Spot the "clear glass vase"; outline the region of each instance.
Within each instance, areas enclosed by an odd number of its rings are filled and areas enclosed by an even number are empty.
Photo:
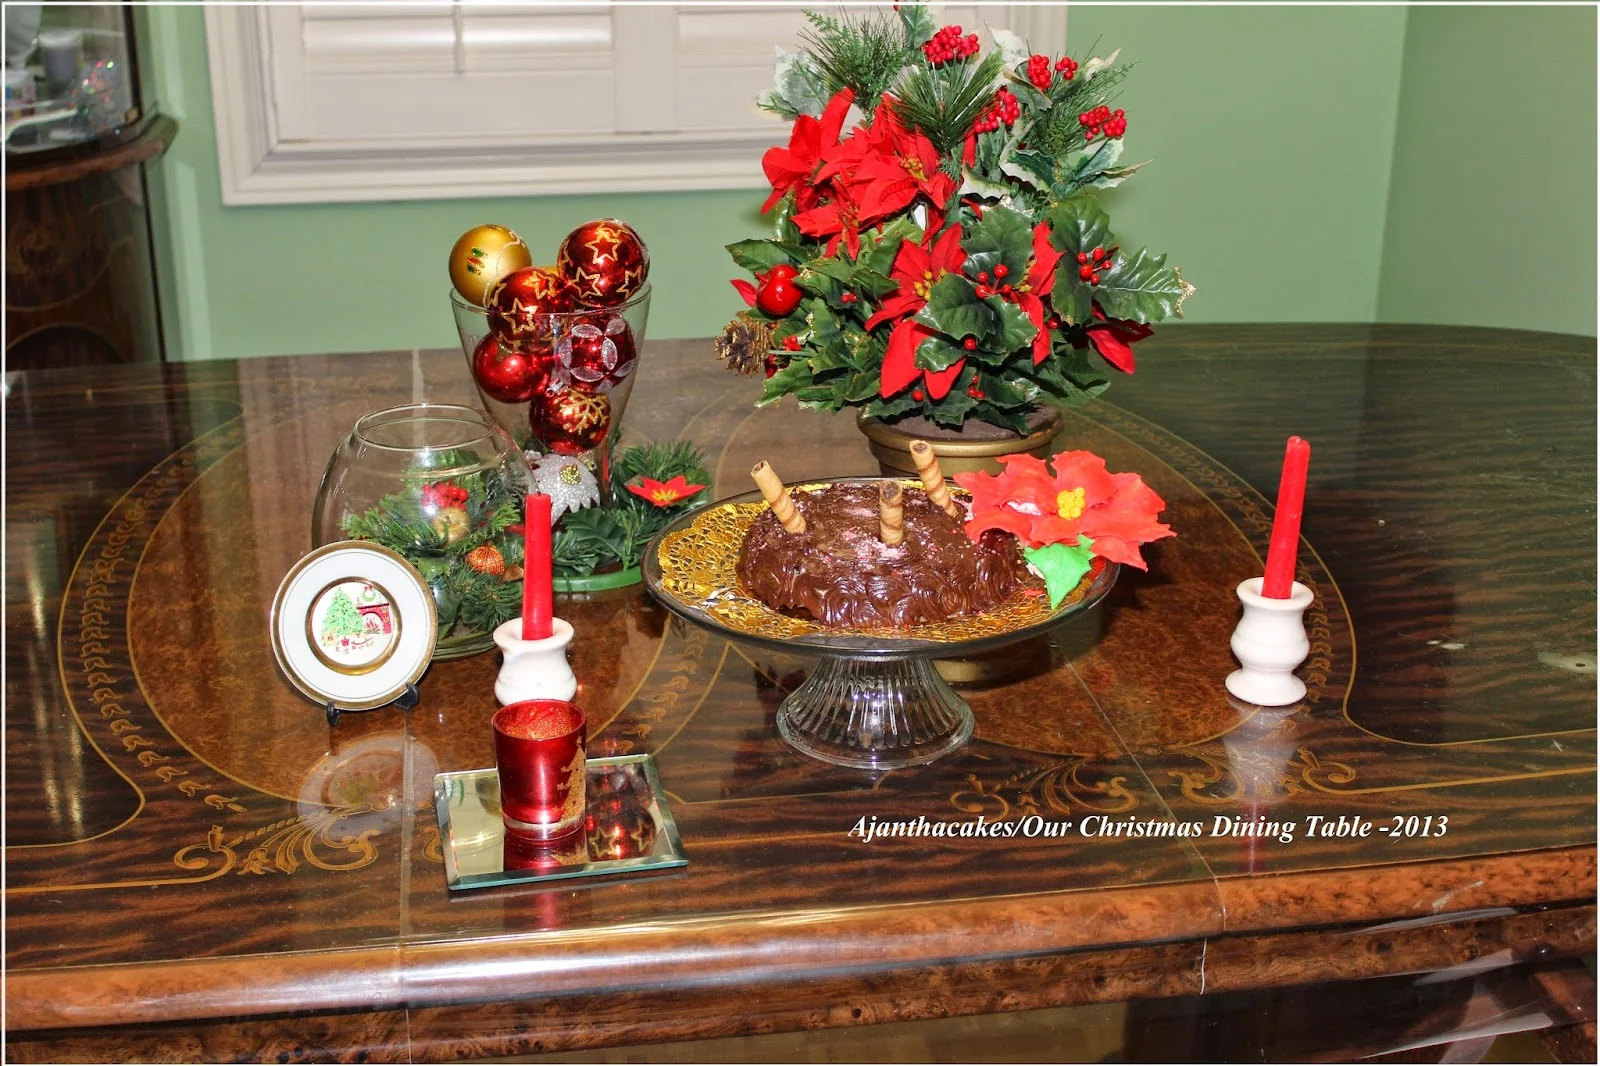
[[[434,661],[458,658],[493,649],[493,628],[520,612],[523,556],[521,525],[531,475],[520,449],[507,433],[471,407],[418,403],[364,415],[329,460],[312,509],[313,546],[349,539],[368,539],[399,552],[418,569],[434,593],[440,630]]]
[[[451,292],[449,296],[463,352],[487,413],[521,448],[539,455],[577,456],[597,479],[601,506],[611,504],[611,450],[617,439],[644,342],[651,296],[649,285],[619,306],[526,316],[522,322],[523,339],[513,341],[497,324],[494,313]]]

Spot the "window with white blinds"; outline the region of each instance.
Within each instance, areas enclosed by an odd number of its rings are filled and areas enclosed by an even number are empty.
[[[208,5],[205,12],[224,201],[230,205],[584,192],[757,187],[765,183],[758,163],[763,149],[787,137],[787,125],[754,107],[756,96],[770,85],[775,46],[793,48],[805,23],[800,6],[597,5],[426,3],[422,4]],[[945,5],[941,21],[1012,28],[1054,54],[1065,43],[1064,7]]]

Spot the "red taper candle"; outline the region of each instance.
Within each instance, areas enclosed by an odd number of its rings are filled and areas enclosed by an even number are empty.
[[[551,498],[546,494],[530,493],[526,498],[524,578],[522,621],[522,640],[540,640],[552,636],[553,586],[551,527]]]
[[[1268,598],[1285,599],[1290,597],[1295,574],[1310,451],[1310,443],[1297,436],[1288,439],[1261,595]]]

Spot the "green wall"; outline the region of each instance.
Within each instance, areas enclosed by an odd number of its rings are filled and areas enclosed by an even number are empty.
[[[1407,189],[1426,200],[1434,179],[1427,167],[1424,139],[1408,140],[1406,122],[1463,127],[1477,116],[1431,82],[1456,47],[1433,24],[1494,16],[1531,48],[1544,32],[1513,11],[1411,11],[1401,8],[1079,7],[1070,14],[1074,53],[1118,47],[1138,65],[1121,102],[1129,113],[1128,155],[1154,163],[1105,199],[1123,237],[1168,251],[1200,291],[1189,304],[1188,321],[1371,321],[1378,317],[1426,317],[1423,288],[1399,284],[1412,270],[1403,257],[1414,236],[1385,209]],[[759,229],[757,190],[742,191],[225,208],[221,205],[201,9],[159,6],[142,9],[150,96],[180,120],[183,131],[151,177],[169,359],[203,359],[272,354],[448,346],[456,342],[445,297],[444,255],[460,231],[485,220],[512,225],[538,247],[551,248],[572,225],[603,213],[627,218],[650,243],[656,292],[649,332],[658,337],[710,335],[742,305],[725,281],[735,273],[721,246]],[[1593,333],[1593,12],[1586,38],[1563,42],[1562,61],[1585,69],[1541,74],[1552,85],[1587,80],[1587,193],[1579,220],[1556,194],[1541,205],[1553,226],[1537,239],[1562,242],[1574,262],[1588,254],[1584,311],[1573,310],[1566,279],[1546,298],[1570,310],[1558,328]],[[1430,202],[1438,227],[1456,230],[1448,203]],[[1515,142],[1496,132],[1486,140],[1507,157],[1516,156]],[[1564,195],[1579,168],[1572,166],[1559,179]],[[1496,314],[1493,302],[1477,301],[1477,314]]]
[[[1480,7],[1442,9],[1418,7],[1409,16],[1378,307],[1379,320],[1514,327],[1593,335],[1596,315],[1596,14],[1593,8]]]

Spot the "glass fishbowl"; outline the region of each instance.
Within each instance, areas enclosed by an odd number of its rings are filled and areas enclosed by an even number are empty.
[[[5,4],[4,80],[5,84],[4,138],[7,157],[17,157],[59,149],[120,140],[139,131],[144,117],[139,94],[133,39],[132,10],[129,5],[51,4]]]

